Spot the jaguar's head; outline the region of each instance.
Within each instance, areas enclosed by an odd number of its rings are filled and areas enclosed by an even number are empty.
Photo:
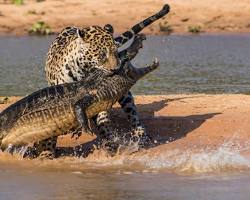
[[[84,62],[85,63],[91,67],[95,67],[100,69],[107,73],[112,73],[117,70],[120,66],[120,60],[118,56],[118,49],[113,38],[113,29],[110,28],[111,24],[110,26],[102,28],[98,26],[92,26],[84,28],[80,30],[79,31],[79,36],[81,37],[82,41],[82,48],[79,50],[83,52],[82,53]]]

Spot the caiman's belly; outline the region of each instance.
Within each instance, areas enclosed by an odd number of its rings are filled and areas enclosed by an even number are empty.
[[[59,115],[61,116],[48,117],[45,119],[40,118],[36,118],[29,122],[23,122],[22,120],[18,120],[14,126],[14,127],[9,130],[6,134],[2,141],[1,147],[4,148],[8,147],[9,144],[20,146],[29,144],[49,138],[53,136],[57,136],[61,135],[65,133],[72,128],[77,127],[78,124],[72,111],[69,112],[64,114]]]
[[[117,100],[107,100],[103,101],[99,101],[90,105],[86,111],[86,112],[88,119],[89,119],[95,116],[99,113],[103,111],[105,111],[111,109],[113,105],[116,101]]]

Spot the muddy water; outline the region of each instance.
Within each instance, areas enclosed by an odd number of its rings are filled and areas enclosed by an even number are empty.
[[[233,140],[214,149],[203,148],[193,151],[194,147],[187,149],[173,149],[169,151],[164,151],[164,145],[145,151],[128,155],[121,155],[111,158],[106,156],[104,152],[98,151],[86,158],[75,158],[69,157],[57,159],[53,161],[29,160],[22,159],[19,154],[12,156],[5,153],[0,153],[0,200],[25,199],[25,200],[42,199],[120,199],[193,200],[248,200],[250,195],[250,157],[249,140],[242,146],[238,146],[236,142]],[[248,93],[250,89],[250,56],[250,36],[246,35],[242,36],[186,36],[150,37],[145,43],[143,52],[134,60],[137,65],[143,65],[149,62],[153,55],[157,55],[162,64],[161,68],[140,82],[134,89],[135,93],[157,94],[162,93],[194,93],[198,92],[209,93]],[[7,95],[24,95],[46,85],[43,72],[44,60],[48,46],[53,38],[35,38],[22,37],[20,38],[0,38],[0,96]]]
[[[8,169],[0,167],[0,199],[6,200],[11,199],[27,200],[40,199],[77,200],[93,199],[100,200],[119,199],[124,200],[130,199],[143,200],[148,199],[163,200],[197,200],[201,199],[216,200],[247,200],[250,194],[249,187],[250,181],[249,174],[233,175],[229,177],[224,175],[216,176],[210,175],[197,177],[195,176],[179,176],[167,173],[134,173],[128,172],[118,173],[99,173],[72,171],[57,171],[26,169],[19,168],[8,166]]]
[[[164,199],[179,200],[198,200],[202,199],[215,200],[247,200],[250,194],[249,186],[250,182],[250,159],[249,155],[250,151],[248,144],[238,147],[231,141],[212,150],[204,148],[194,151],[191,149],[182,150],[174,149],[165,153],[164,148],[154,149],[131,154],[132,155],[124,154],[110,158],[102,151],[96,151],[87,158],[62,157],[52,161],[38,160],[29,160],[21,158],[19,154],[10,155],[6,153],[0,153],[0,199],[23,199],[27,200],[32,199],[137,199],[153,199],[160,200]]]

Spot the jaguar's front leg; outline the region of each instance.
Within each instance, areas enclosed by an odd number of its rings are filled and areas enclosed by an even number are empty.
[[[95,123],[98,130],[98,145],[97,145],[99,148],[104,147],[105,150],[112,154],[116,152],[119,146],[119,142],[116,141],[116,134],[112,132],[111,127],[111,123],[108,112],[107,111],[103,111],[103,112],[98,113],[98,115],[93,118]]]
[[[131,92],[128,92],[128,94],[124,96],[119,100],[119,104],[120,104],[124,112],[126,113],[132,129],[132,133],[131,138],[134,142],[138,142],[140,146],[149,146],[153,144],[153,142],[149,135],[147,134],[143,125],[140,121],[135,103],[134,104],[134,99]]]

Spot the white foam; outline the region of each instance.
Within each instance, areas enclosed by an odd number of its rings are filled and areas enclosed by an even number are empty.
[[[239,152],[231,151],[227,149],[221,147],[211,151],[203,150],[199,152],[194,153],[191,151],[186,151],[184,152],[180,150],[176,150],[167,154],[162,153],[156,157],[147,156],[147,155],[141,157],[139,160],[142,163],[147,167],[155,169],[161,169],[165,168],[177,171],[178,172],[189,172],[204,173],[225,171],[232,170],[237,170],[250,169],[250,159],[242,156]]]
[[[157,151],[157,152],[153,154],[149,151],[145,151],[145,154],[122,155],[116,156],[112,158],[101,155],[95,155],[85,160],[89,163],[93,163],[97,166],[117,166],[122,167],[133,166],[137,166],[139,165],[145,168],[144,170],[159,170],[164,169],[173,170],[177,172],[208,173],[228,171],[233,171],[250,170],[250,158],[243,155],[242,156],[242,152],[250,152],[250,142],[248,141],[243,145],[237,142],[233,136],[229,141],[225,141],[222,145],[215,149],[211,149],[207,148],[196,150],[191,149],[185,150],[176,149],[168,152]]]
[[[31,161],[33,164],[38,165],[55,167],[62,166],[68,168],[74,169],[74,171],[83,171],[86,169],[94,169],[98,168],[104,171],[106,167],[114,169],[115,171],[120,170],[123,172],[135,172],[139,171],[144,173],[149,172],[154,172],[156,173],[162,170],[174,171],[178,173],[210,173],[234,171],[250,170],[250,141],[246,141],[243,146],[236,137],[232,137],[231,139],[225,142],[217,148],[213,149],[206,147],[201,149],[195,147],[184,150],[182,149],[173,149],[170,151],[164,151],[163,148],[156,148],[151,150],[130,154],[135,149],[134,145],[121,155],[119,155],[112,157],[107,156],[106,152],[99,150],[90,155],[86,158],[64,157],[50,161],[41,162],[37,161]],[[14,159],[14,157],[8,156],[3,156],[6,154],[0,154],[2,155],[0,160],[4,161],[5,160],[9,161],[11,158]],[[22,157],[18,157],[14,160],[22,161]],[[24,151],[21,148],[21,153]]]

